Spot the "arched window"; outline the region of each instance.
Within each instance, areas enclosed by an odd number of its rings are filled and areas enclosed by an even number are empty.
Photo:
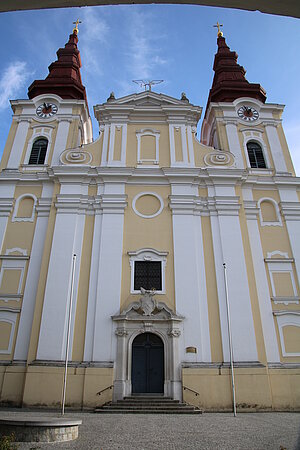
[[[266,168],[266,164],[262,148],[259,144],[253,141],[249,141],[247,144],[247,150],[251,168]]]
[[[45,164],[44,163],[45,159],[47,150],[48,142],[49,141],[45,138],[39,138],[33,144],[28,164],[33,165]]]

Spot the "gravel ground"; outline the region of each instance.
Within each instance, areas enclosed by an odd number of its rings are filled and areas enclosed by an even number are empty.
[[[181,450],[185,449],[214,450],[270,450],[300,450],[300,413],[241,413],[235,418],[230,413],[206,413],[202,415],[167,415],[159,414],[155,415],[137,414],[99,414],[80,412],[67,412],[64,417],[82,420],[82,424],[79,428],[79,438],[75,441],[64,443],[18,443],[18,450],[32,450],[65,449],[130,450],[134,449],[143,450]],[[37,415],[37,411],[29,411],[9,409],[1,409],[0,416],[22,416],[26,418]],[[54,412],[39,411],[40,417],[62,417]]]

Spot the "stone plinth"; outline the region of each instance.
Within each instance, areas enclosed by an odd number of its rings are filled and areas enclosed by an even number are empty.
[[[27,419],[23,417],[17,418],[0,418],[0,437],[13,434],[16,442],[67,442],[78,438],[78,426],[82,424],[82,420],[74,420],[55,418],[41,418],[39,417]]]

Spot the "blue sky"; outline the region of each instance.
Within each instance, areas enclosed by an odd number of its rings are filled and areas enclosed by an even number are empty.
[[[79,46],[83,66],[81,71],[83,82],[86,87],[91,114],[93,105],[105,102],[111,91],[118,97],[140,90],[138,86],[132,83],[132,79],[164,79],[164,83],[154,90],[179,98],[183,90],[192,103],[205,107],[213,75],[212,65],[216,48],[216,29],[212,26],[218,21],[224,24],[223,30],[228,45],[239,54],[239,63],[245,67],[248,81],[259,83],[266,89],[268,102],[286,104],[286,109],[283,118],[284,127],[297,174],[300,176],[300,131],[299,84],[300,62],[299,53],[300,31],[300,20],[296,19],[230,9],[187,5],[126,5],[128,6],[91,7],[17,12],[0,14],[1,46],[0,75],[0,155],[3,150],[11,122],[12,114],[8,99],[27,98],[27,88],[34,79],[44,79],[48,73],[48,65],[55,60],[57,48],[64,46],[73,27],[72,22],[80,18]],[[98,135],[97,123],[93,119],[94,137]]]

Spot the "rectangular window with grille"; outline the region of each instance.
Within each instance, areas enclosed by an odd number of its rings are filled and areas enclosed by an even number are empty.
[[[140,291],[141,287],[147,290],[151,290],[153,288],[158,291],[162,291],[162,278],[161,261],[135,261],[134,266],[134,290]]]

